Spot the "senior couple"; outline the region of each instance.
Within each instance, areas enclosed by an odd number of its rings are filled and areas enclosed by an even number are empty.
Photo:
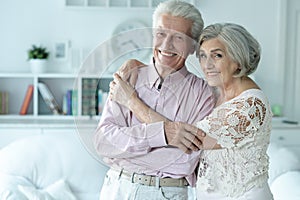
[[[128,199],[136,199],[140,200],[153,199],[191,199],[188,188],[196,187],[196,193],[197,199],[221,200],[245,199],[250,200],[268,200],[273,198],[267,183],[269,161],[266,153],[269,142],[272,116],[267,98],[259,87],[248,75],[255,71],[260,59],[260,45],[252,35],[240,25],[229,23],[208,25],[203,31],[203,21],[200,13],[194,6],[182,1],[171,0],[159,4],[153,14],[153,62],[148,65],[132,60],[125,63],[121,73],[115,75],[110,85],[110,94],[95,134],[94,142],[97,152],[110,167],[105,179],[100,196],[102,200],[113,199],[119,200]],[[189,72],[185,64],[187,57],[196,51],[200,65],[205,76],[204,80]],[[129,75],[131,81],[127,82]]]

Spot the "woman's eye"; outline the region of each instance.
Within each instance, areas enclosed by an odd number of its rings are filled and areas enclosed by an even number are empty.
[[[206,58],[206,55],[204,54],[200,54],[199,57],[202,58]]]
[[[215,58],[222,58],[223,57],[222,54],[215,54]]]
[[[207,58],[205,54],[199,54],[199,60],[201,63],[205,61]]]

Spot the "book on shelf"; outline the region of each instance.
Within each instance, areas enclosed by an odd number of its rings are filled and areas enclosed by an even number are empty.
[[[9,96],[8,92],[4,91],[0,91],[0,114],[8,114],[8,107],[9,101],[8,96]]]
[[[98,94],[97,90],[98,86],[98,79],[96,78],[88,78],[82,80],[82,115],[97,115],[98,113]]]
[[[72,115],[72,90],[67,90],[66,96],[67,104],[67,113],[66,114],[68,115]]]
[[[103,90],[99,89],[98,92],[98,114],[101,115],[103,111],[103,109],[105,105],[106,101],[108,97],[108,92],[104,92]]]
[[[72,100],[71,106],[72,110],[72,115],[76,115],[74,116],[78,115],[78,90],[72,90],[72,98],[71,96]]]
[[[77,109],[78,94],[77,90],[70,90],[72,89],[68,90],[67,91],[63,98],[63,107],[62,111],[64,115],[78,115]]]
[[[63,95],[62,109],[62,113],[63,115],[67,115],[67,95],[65,95],[67,94]]]
[[[26,115],[28,110],[28,108],[30,104],[33,94],[34,87],[33,85],[29,85],[25,94],[25,96],[19,113],[21,115]]]
[[[43,99],[53,113],[54,114],[61,114],[62,112],[61,108],[60,107],[56,101],[53,95],[46,84],[42,82],[39,82],[38,85],[38,89]]]

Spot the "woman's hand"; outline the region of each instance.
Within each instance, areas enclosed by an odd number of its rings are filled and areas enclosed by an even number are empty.
[[[138,68],[145,66],[146,66],[145,64],[135,59],[131,59],[129,60],[128,60],[124,63],[122,65],[117,72],[123,80],[127,81],[133,86],[135,85],[138,75]]]
[[[137,94],[134,88],[127,82],[123,80],[122,79],[116,72],[114,75],[114,79],[110,84],[110,89],[109,96],[110,100],[115,101],[120,104],[130,109],[131,101],[133,101],[133,99],[137,97]]]

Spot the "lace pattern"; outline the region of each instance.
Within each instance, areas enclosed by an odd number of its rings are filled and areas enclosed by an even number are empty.
[[[197,189],[209,192],[217,192],[232,197],[237,197],[254,187],[259,187],[268,180],[268,173],[269,159],[266,153],[270,138],[271,124],[271,120],[272,116],[268,102],[266,98],[260,90],[250,90],[243,93],[239,96],[219,106],[208,116],[203,120],[197,123],[197,127],[203,130],[211,137],[215,138],[218,144],[222,146],[222,149],[214,150],[203,150],[200,159],[197,184]]]

